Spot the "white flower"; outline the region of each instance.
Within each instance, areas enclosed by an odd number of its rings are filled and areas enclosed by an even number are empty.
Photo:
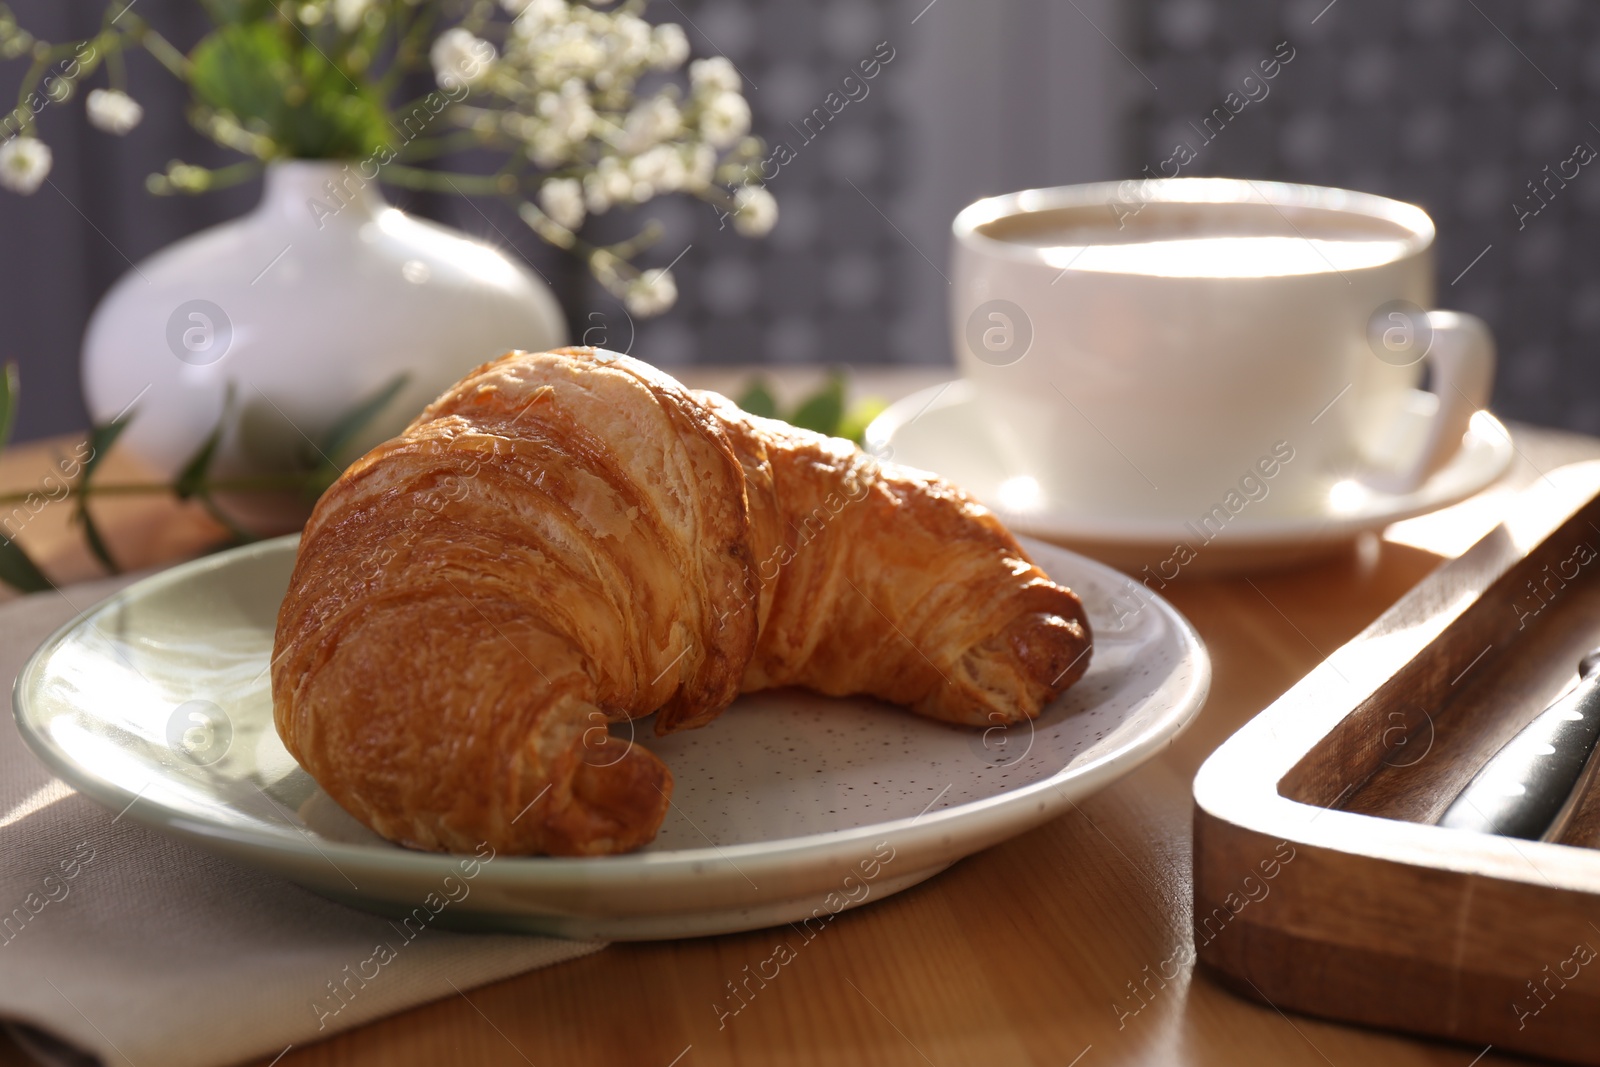
[[[690,47],[688,40],[682,28],[676,24],[669,23],[656,26],[653,32],[651,63],[657,70],[676,70],[688,58]]]
[[[43,182],[51,169],[52,153],[48,145],[31,136],[17,136],[0,145],[0,187],[25,195],[33,193]]]
[[[462,85],[471,86],[482,79],[497,56],[494,46],[461,27],[455,27],[440,35],[430,50],[430,57],[437,83],[447,91]]]
[[[630,173],[636,182],[650,186],[654,191],[660,193],[680,191],[687,184],[688,174],[682,153],[674,147],[666,145],[657,145],[632,160],[629,167]],[[637,200],[649,199],[635,195]]]
[[[778,218],[778,205],[773,195],[762,186],[746,184],[739,187],[735,194],[737,207],[732,217],[735,230],[744,236],[757,237],[764,236],[772,230]]]
[[[123,91],[112,89],[94,89],[89,93],[85,103],[87,115],[91,124],[100,130],[118,135],[125,135],[140,123],[143,113],[141,105]]]
[[[681,114],[675,104],[667,97],[658,95],[632,109],[624,121],[622,147],[628,153],[639,153],[663,141],[669,140],[678,135],[682,128]]]
[[[579,79],[570,79],[562,87],[559,97],[555,98],[553,108],[546,114],[549,121],[568,139],[579,140],[588,136],[594,127],[596,116],[588,90]]]
[[[340,30],[346,32],[352,31],[361,23],[372,6],[373,0],[334,0],[333,4],[335,20]]]
[[[583,181],[586,203],[591,214],[601,214],[615,203],[628,201],[634,196],[635,184],[628,170],[616,156],[608,155],[601,158],[595,168],[584,177]]]
[[[566,0],[502,0],[503,6],[516,17],[513,27],[513,36],[525,41],[534,38],[552,27],[565,23],[569,18],[570,10]]]
[[[602,160],[597,172],[604,183],[603,187],[608,197],[613,201],[625,201],[632,197],[634,189],[634,180],[616,157],[608,157]]]
[[[689,67],[689,75],[691,84],[695,89],[726,93],[740,91],[742,83],[741,77],[730,60],[722,56],[693,61]]]
[[[602,214],[610,208],[612,200],[607,191],[605,182],[598,173],[592,172],[583,177],[583,186],[586,205],[589,211],[594,214]]]
[[[538,119],[533,133],[528,137],[530,158],[544,167],[551,167],[565,159],[575,143],[585,140],[593,130],[597,119],[587,87],[579,79],[567,80],[559,93],[547,91],[540,93],[535,104]]]
[[[700,132],[705,141],[716,148],[726,148],[750,130],[751,114],[748,103],[737,91],[720,93],[707,104],[700,117]]]
[[[672,307],[678,297],[675,282],[668,269],[654,268],[647,271],[628,285],[624,298],[625,305],[630,312],[641,317],[647,317],[659,314]]]
[[[624,13],[619,13],[613,17],[609,32],[606,36],[612,64],[618,67],[626,68],[643,66],[651,60],[653,53],[653,37],[651,25],[640,17]]]
[[[689,163],[686,187],[693,189],[703,189],[709,185],[714,175],[717,158],[716,150],[706,144],[696,144],[692,150],[692,157]]]
[[[553,178],[545,181],[540,189],[540,203],[546,214],[559,225],[574,232],[582,225],[585,217],[584,189],[578,180],[570,178]]]

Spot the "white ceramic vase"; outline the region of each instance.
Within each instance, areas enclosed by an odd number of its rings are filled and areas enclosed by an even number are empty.
[[[134,414],[117,447],[131,450],[159,476],[175,475],[219,422],[230,390],[234,412],[219,455],[219,470],[267,472],[288,469],[344,413],[403,373],[409,383],[356,443],[364,447],[393,434],[443,389],[473,367],[511,348],[543,349],[563,343],[565,320],[549,288],[523,265],[457,231],[407,215],[385,203],[374,181],[363,182],[355,166],[319,161],[285,161],[268,166],[262,203],[251,214],[180,240],[134,268],[115,284],[92,316],[84,341],[82,375],[88,410],[98,424],[132,407]]]

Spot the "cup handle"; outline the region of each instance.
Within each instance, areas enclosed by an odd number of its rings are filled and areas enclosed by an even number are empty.
[[[1439,401],[1421,451],[1410,464],[1399,470],[1370,472],[1362,480],[1375,489],[1390,493],[1413,492],[1460,451],[1472,416],[1487,405],[1491,393],[1495,360],[1495,346],[1489,327],[1477,316],[1459,312],[1435,310],[1427,312],[1428,324],[1432,332],[1431,343],[1424,356],[1431,364],[1433,390]]]

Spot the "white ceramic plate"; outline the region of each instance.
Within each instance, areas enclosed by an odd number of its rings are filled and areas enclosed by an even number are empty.
[[[1486,488],[1506,471],[1515,451],[1508,430],[1486,410],[1475,414],[1461,451],[1414,492],[1387,493],[1331,476],[1315,507],[1291,513],[1244,510],[1205,543],[1186,520],[1097,514],[1070,500],[1049,499],[1026,473],[1008,470],[979,413],[971,382],[959,379],[913,393],[890,406],[867,428],[867,448],[895,462],[935,472],[964,487],[998,513],[1012,530],[1071,545],[1133,572],[1167,559],[1178,542],[1196,549],[1189,574],[1289,562],[1343,546],[1361,533],[1456,503]],[[1419,445],[1436,399],[1415,389],[1392,442],[1399,453]]]
[[[636,724],[637,741],[663,756],[677,779],[672,808],[655,843],[632,855],[582,859],[501,856],[463,870],[461,858],[406,850],[378,838],[337,807],[291,759],[273,729],[267,668],[276,615],[294,561],[295,537],[250,546],[180,566],[132,585],[54,634],[29,661],[16,682],[15,707],[21,732],[44,761],[74,788],[138,821],[358,907],[398,916],[444,900],[433,921],[444,926],[635,940],[712,934],[805,920],[821,923],[837,912],[920,882],[955,861],[1044,822],[1165,747],[1199,710],[1209,686],[1210,662],[1192,627],[1165,602],[1146,593],[1130,616],[1129,579],[1067,550],[1029,543],[1038,563],[1083,596],[1096,636],[1089,673],[1032,724],[988,732],[942,725],[873,700],[826,698],[792,689],[745,696],[708,727],[657,740],[648,719]],[[1120,622],[1109,601],[1119,594],[1124,605]]]

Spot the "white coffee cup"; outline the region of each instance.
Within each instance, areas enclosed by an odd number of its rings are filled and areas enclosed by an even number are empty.
[[[1494,361],[1493,341],[1483,322],[1470,315],[1432,310],[1434,225],[1421,208],[1378,196],[1318,187],[1227,179],[1166,179],[1031,190],[982,200],[963,210],[954,221],[952,324],[958,367],[974,383],[978,404],[1010,471],[1037,479],[1048,498],[1087,514],[1147,519],[1187,518],[1211,506],[1245,474],[1272,472],[1271,494],[1252,508],[1261,515],[1323,509],[1334,485],[1352,479],[1389,494],[1413,491],[1460,450],[1469,419],[1488,401]],[[1417,390],[1425,363],[1432,369],[1432,397]]]

